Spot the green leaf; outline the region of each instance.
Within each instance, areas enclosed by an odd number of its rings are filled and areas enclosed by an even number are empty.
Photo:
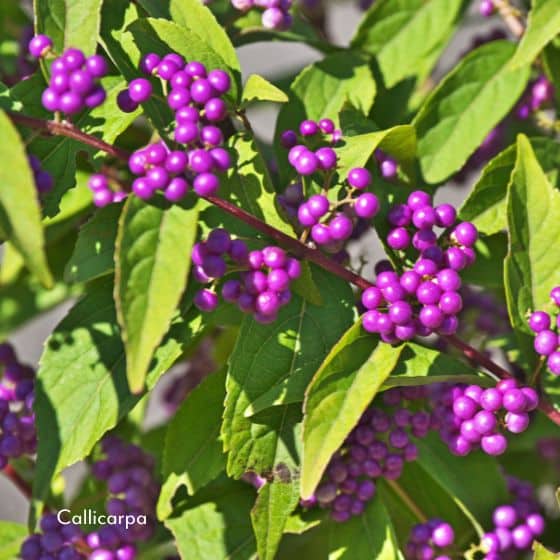
[[[560,0],[532,0],[526,29],[522,36],[511,64],[512,68],[518,68],[532,63],[542,49],[560,33]]]
[[[391,87],[407,76],[415,75],[424,66],[426,61],[434,62],[433,51],[443,49],[468,2],[462,0],[387,0],[383,2],[375,2],[365,15],[350,45],[376,57],[386,86]]]
[[[225,448],[228,452],[228,473],[236,478],[250,470],[265,475],[282,462],[292,471],[298,463],[298,441],[294,441],[294,426],[301,418],[301,407],[292,405],[276,406],[247,419],[244,411],[259,397],[276,386],[281,387],[284,382],[301,387],[305,387],[334,343],[353,321],[353,294],[348,284],[319,269],[313,269],[314,277],[324,302],[324,306],[315,306],[297,296],[280,311],[277,321],[270,325],[261,325],[248,317],[243,321],[236,345],[230,357],[227,385],[227,394],[222,431]]]
[[[244,106],[256,101],[261,101],[279,103],[287,103],[289,100],[288,96],[281,90],[269,82],[261,76],[256,74],[250,75],[245,84],[242,95],[242,102]]]
[[[487,237],[479,238],[476,243],[474,248],[477,256],[476,260],[473,264],[463,271],[462,278],[463,283],[467,283],[486,288],[495,289],[501,294],[503,290],[503,275],[504,261],[507,254],[507,237],[504,231]]]
[[[471,52],[450,72],[429,97],[415,119],[414,123],[417,129],[419,159],[423,175],[428,184],[441,182],[460,169],[484,139],[492,128],[509,112],[523,91],[529,77],[529,66],[512,71],[509,64],[515,46],[507,41],[493,41]]]
[[[404,167],[410,169],[416,156],[416,129],[410,125],[399,125],[388,129],[356,135],[351,135],[351,131],[343,130],[344,133],[350,132],[350,136],[344,136],[341,147],[336,149],[338,160],[337,171],[340,177],[345,177],[350,170],[355,167],[364,167],[370,159],[378,147],[397,159]]]
[[[499,154],[486,165],[479,179],[459,211],[459,215],[462,220],[471,221],[476,225],[480,232],[486,235],[491,235],[507,228],[507,193],[509,180],[515,164],[516,158],[517,146],[513,144]],[[548,138],[536,137],[530,139],[531,145],[543,169],[546,173],[556,170],[560,167],[560,144]]]
[[[22,543],[28,535],[27,528],[21,524],[4,521],[0,521],[0,560],[12,560],[17,557]]]
[[[258,556],[260,560],[274,560],[279,545],[289,516],[297,505],[299,501],[299,486],[297,481],[284,482],[280,480],[275,480],[264,485],[260,490],[254,507],[251,512],[251,520],[256,539]]]
[[[4,164],[0,168],[0,229],[22,256],[27,266],[37,277],[46,288],[52,286],[53,280],[48,265],[45,252],[45,243],[38,196],[24,146],[18,133],[5,113],[0,111],[0,133],[2,140],[0,147],[0,157]]]
[[[560,554],[551,551],[547,549],[541,544],[536,541],[533,544],[533,549],[534,553],[533,560],[557,560],[560,558]]]
[[[378,342],[376,338],[363,332],[360,320],[345,333],[332,349],[315,375],[307,390],[304,405],[303,439],[304,443],[301,482],[301,493],[304,498],[312,495],[331,457],[340,446],[396,365],[402,348]]]
[[[560,283],[560,250],[556,244],[550,243],[560,235],[560,192],[554,189],[548,181],[526,136],[520,135],[517,142],[517,153],[516,164],[511,177],[508,199],[508,211],[509,252],[505,262],[505,285],[509,314],[513,326],[529,335],[530,331],[525,318],[528,311],[542,308],[549,300],[550,290]]]
[[[85,282],[114,271],[114,249],[117,236],[119,218],[123,204],[112,204],[97,211],[87,223],[83,225],[79,232],[78,237],[73,253],[66,266],[65,277],[69,282]]]
[[[93,283],[85,297],[76,304],[56,328],[45,344],[45,349],[40,361],[35,406],[39,436],[37,468],[34,484],[34,496],[40,500],[46,498],[52,477],[66,467],[86,457],[103,434],[114,426],[138,402],[138,398],[130,394],[126,380],[125,356],[118,326],[112,292],[114,279],[108,276]],[[183,352],[183,346],[196,335],[197,325],[178,318],[156,354],[149,375],[149,386],[153,387],[157,380]],[[186,315],[187,307],[180,316]]]
[[[287,160],[287,150],[280,146],[280,135],[284,130],[291,129],[297,130],[300,122],[305,119],[332,118],[336,123],[343,107],[347,102],[364,114],[368,113],[374,101],[376,89],[375,81],[366,59],[359,55],[345,51],[329,55],[322,60],[304,68],[291,84],[290,103],[284,105],[280,111],[276,126],[276,142],[282,183],[289,179]]]
[[[141,52],[148,52],[163,53],[172,51],[181,54],[188,60],[197,60],[205,64],[208,69],[220,68],[229,72],[233,77],[231,89],[225,96],[234,102],[238,100],[240,76],[239,65],[236,58],[234,66],[226,61],[220,53],[216,51],[208,41],[207,33],[199,28],[203,26],[191,27],[185,27],[164,19],[150,18],[142,18],[130,24],[128,28]]]
[[[398,361],[391,374],[383,383],[382,389],[408,385],[415,386],[434,383],[434,377],[438,377],[438,381],[459,383],[468,381],[481,383],[484,379],[477,376],[477,371],[463,362],[452,357],[446,353],[412,342],[403,345]]]
[[[301,535],[285,535],[277,559],[282,560],[289,560],[295,558],[304,558],[308,560],[370,560],[374,558],[378,560],[396,560],[402,558],[398,546],[392,521],[382,500],[376,498],[368,503],[363,515],[353,517],[345,523],[338,523],[328,520]]]
[[[165,521],[165,525],[174,535],[181,558],[192,560],[248,560],[253,557],[255,550],[254,537],[248,519],[254,499],[254,491],[247,483],[221,479],[187,502],[183,509]]]
[[[118,319],[121,326],[127,359],[127,377],[131,391],[136,394],[142,391],[153,353],[168,330],[176,308],[186,287],[191,262],[190,253],[196,237],[198,214],[198,205],[190,208],[168,203],[159,197],[148,204],[136,197],[129,197],[121,215],[115,251],[115,298]]]
[[[162,472],[163,482],[158,505],[158,518],[164,520],[172,513],[171,502],[180,486],[186,486],[188,493],[193,494],[215,478],[225,469],[225,457],[219,437],[225,392],[225,370],[211,375],[188,396],[167,427],[163,456],[163,465]],[[199,426],[194,430],[185,440],[185,426]]]
[[[150,15],[156,17],[170,19],[177,24],[200,37],[200,40],[208,44],[218,54],[222,57],[229,67],[239,70],[239,62],[233,46],[223,26],[219,24],[210,10],[202,3],[197,0],[170,0],[169,2],[149,1],[144,0],[140,2]]]
[[[103,0],[89,0],[85,2],[68,2],[64,0],[34,0],[35,26],[37,33],[44,33],[52,38],[57,52],[61,52],[65,48],[71,47],[80,48],[87,55],[95,54],[101,18],[101,9]]]
[[[542,54],[543,64],[548,77],[552,82],[555,88],[555,99],[557,104],[560,103],[560,41],[558,38],[547,46]]]

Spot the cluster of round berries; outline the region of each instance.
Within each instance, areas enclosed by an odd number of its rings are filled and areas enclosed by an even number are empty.
[[[290,283],[301,274],[301,266],[298,260],[288,256],[284,250],[278,247],[271,246],[249,252],[246,244],[241,240],[231,238],[228,232],[223,229],[215,229],[210,233],[205,241],[195,244],[192,253],[192,259],[195,266],[194,273],[195,279],[201,283],[212,283],[226,275],[229,269],[224,257],[230,258],[233,267],[238,273],[238,277],[226,280],[221,287],[221,295],[225,301],[236,304],[243,313],[252,313],[256,321],[267,324],[274,321],[280,308],[291,300]],[[193,302],[203,312],[213,311],[218,305],[218,296],[212,288],[198,291]]]
[[[231,0],[231,3],[234,8],[242,12],[247,12],[254,8],[263,10],[261,17],[261,21],[264,28],[274,30],[283,31],[288,29],[292,26],[293,19],[290,13],[292,5],[292,0]]]
[[[486,554],[485,558],[489,560],[498,560],[508,558],[517,558],[520,552],[530,550],[533,543],[545,530],[545,519],[539,512],[539,507],[534,494],[534,490],[531,484],[512,477],[507,477],[508,489],[515,499],[512,504],[502,505],[496,508],[493,513],[493,522],[494,526],[491,531],[484,534],[481,540],[481,548]]]
[[[60,111],[66,115],[73,115],[87,108],[92,109],[102,104],[106,98],[106,92],[98,81],[108,73],[108,65],[104,57],[96,54],[86,58],[81,50],[74,48],[68,48],[52,62],[49,85],[42,94],[42,103],[45,109],[52,112]],[[43,57],[52,50],[52,40],[44,35],[36,35],[29,43],[29,53],[36,57]]]
[[[11,345],[3,342],[0,346],[0,371],[1,375],[0,388],[0,470],[6,466],[9,460],[25,455],[33,455],[36,450],[36,436],[35,417],[32,409],[34,398],[35,373],[32,368],[20,363]]]
[[[452,560],[448,549],[453,545],[455,538],[454,530],[451,525],[439,519],[432,519],[424,523],[418,524],[412,527],[406,547],[406,558],[409,560],[424,560],[428,559],[441,560]]]
[[[381,477],[396,481],[401,475],[405,462],[414,461],[418,455],[418,450],[411,437],[424,438],[432,427],[432,419],[430,414],[422,410],[416,410],[417,401],[424,400],[428,392],[422,387],[406,387],[387,391],[372,404],[361,417],[357,425],[348,436],[342,446],[333,456],[330,461],[323,479],[311,501],[307,500],[301,503],[305,507],[310,507],[316,504],[323,508],[330,509],[332,518],[340,523],[363,513],[366,503],[373,498],[376,492],[376,480]]]
[[[348,186],[346,196],[340,201],[333,203],[323,194],[315,194],[301,204],[298,209],[297,218],[301,226],[305,228],[311,227],[311,237],[316,244],[323,247],[330,252],[336,253],[342,249],[344,244],[352,235],[357,218],[372,219],[378,212],[380,207],[378,199],[373,193],[365,192],[352,199],[355,190],[361,191],[371,185],[371,176],[368,170],[364,168],[354,168],[348,173],[347,180]]]
[[[80,544],[84,542],[84,535],[79,526],[71,523],[67,525],[60,523],[56,514],[52,513],[48,513],[43,516],[40,522],[40,527],[41,533],[35,533],[30,536],[23,542],[18,556],[23,560],[85,560],[87,557],[85,553],[79,550]],[[124,557],[120,560],[131,560]],[[102,560],[100,557],[95,560]],[[95,558],[93,555],[89,558]]]
[[[554,97],[554,86],[543,74],[530,83],[527,88],[520,101],[514,110],[514,116],[520,120],[525,120],[529,118],[531,114],[539,110],[544,106],[550,103]]]
[[[229,152],[223,148],[224,134],[217,124],[227,118],[228,108],[222,97],[229,90],[231,83],[229,75],[225,71],[218,69],[208,71],[202,63],[195,61],[187,62],[179,54],[171,53],[161,58],[153,52],[144,56],[139,67],[146,75],[156,75],[172,86],[167,96],[167,101],[175,116],[174,141],[186,146],[188,150],[169,150],[164,142],[157,142],[134,152],[129,160],[129,168],[137,177],[133,183],[132,190],[139,198],[148,199],[158,190],[162,190],[168,199],[175,202],[183,198],[192,184],[195,192],[202,197],[215,194],[220,186],[217,174],[226,172],[232,164]],[[152,85],[148,79],[139,78],[132,81],[127,89],[119,94],[118,103],[121,109],[128,112],[135,110],[139,103],[146,101],[152,93]]]
[[[451,385],[445,384],[432,387],[432,403],[434,414],[439,421],[441,438],[448,446],[452,453],[463,457],[479,447],[487,454],[494,456],[503,454],[507,447],[507,440],[502,431],[504,429],[515,434],[522,433],[528,428],[530,421],[529,413],[537,408],[539,400],[536,391],[529,387],[521,387],[514,378],[497,382],[496,387],[484,389],[477,385]]]
[[[280,141],[283,147],[289,150],[288,155],[288,161],[298,174],[304,176],[309,176],[319,171],[327,173],[331,173],[335,170],[337,162],[337,154],[329,144],[336,144],[342,137],[341,131],[335,128],[334,122],[330,119],[325,118],[317,121],[307,119],[301,122],[299,126],[299,134],[293,130],[286,130],[281,134]]]
[[[484,17],[489,17],[493,15],[495,13],[496,7],[493,1],[494,0],[480,0],[479,9],[480,14]]]
[[[560,328],[560,315],[556,312],[553,324],[550,314],[544,311],[535,311],[529,316],[528,323],[532,331],[536,333],[534,341],[534,349],[540,355],[547,358],[547,365],[550,371],[555,375],[560,375],[560,338],[558,334],[558,328]],[[553,288],[550,294],[551,300],[556,306],[560,307],[560,286]]]
[[[377,275],[376,284],[362,292],[361,302],[366,310],[362,320],[364,329],[370,332],[380,334],[383,341],[390,343],[411,339],[416,335],[427,336],[435,332],[442,334],[453,334],[458,328],[457,315],[463,307],[462,299],[458,291],[461,285],[460,271],[474,262],[476,256],[473,246],[477,239],[477,228],[470,222],[459,223],[445,239],[437,236],[433,227],[448,228],[454,226],[456,219],[456,208],[446,203],[433,208],[429,194],[422,191],[414,191],[408,198],[407,204],[398,204],[389,209],[388,220],[392,227],[386,240],[389,247],[396,251],[405,251],[411,246],[420,254],[411,270],[407,270],[399,276],[395,271],[384,271]]]
[[[155,463],[153,457],[137,446],[122,441],[115,437],[106,437],[102,442],[102,449],[106,457],[95,462],[92,466],[92,473],[96,478],[107,482],[107,487],[111,496],[106,503],[107,515],[118,516],[134,515],[136,519],[145,516],[145,523],[136,523],[125,528],[124,526],[116,525],[104,528],[112,530],[106,532],[101,530],[88,536],[89,547],[107,549],[113,551],[139,541],[146,541],[152,536],[156,523],[155,509],[160,489],[154,475]],[[100,556],[95,560],[120,560],[120,556],[114,552],[115,556]]]
[[[113,191],[110,185],[109,179],[104,174],[92,174],[88,180],[88,186],[93,194],[93,202],[96,207],[104,207],[112,203],[116,203],[120,202],[126,198],[127,194],[126,192],[121,190]]]
[[[53,177],[47,171],[43,169],[40,159],[33,154],[29,154],[28,157],[29,164],[32,171],[35,184],[39,196],[43,195],[50,191],[54,185]]]

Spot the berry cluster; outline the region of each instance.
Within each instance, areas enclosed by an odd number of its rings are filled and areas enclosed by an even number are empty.
[[[18,556],[23,560],[86,560],[86,554],[79,551],[79,543],[83,543],[84,535],[80,527],[73,524],[63,525],[59,522],[56,514],[47,513],[43,516],[40,522],[41,533],[32,534],[23,542]],[[122,560],[131,560],[123,557]],[[100,557],[96,560],[103,560]]]
[[[92,473],[96,478],[107,482],[107,487],[111,496],[105,505],[108,515],[117,516],[133,515],[137,517],[146,516],[146,524],[134,524],[127,529],[123,526],[105,527],[112,530],[106,533],[102,530],[88,536],[89,547],[116,550],[126,545],[132,545],[136,542],[148,540],[152,536],[156,522],[156,516],[155,509],[159,493],[159,486],[154,475],[155,462],[152,456],[146,453],[140,448],[132,444],[126,443],[114,437],[106,437],[102,443],[102,449],[106,457],[94,463],[92,467]],[[105,560],[113,557],[99,555],[99,560]],[[93,546],[96,541],[100,542],[98,546]],[[121,559],[117,554],[116,558]]]
[[[242,12],[247,12],[254,8],[263,10],[261,17],[261,21],[264,28],[279,31],[287,30],[291,27],[293,19],[289,11],[292,6],[292,0],[231,0],[231,3],[234,8]]]
[[[301,504],[307,508],[317,503],[321,507],[330,509],[332,518],[339,522],[343,522],[363,512],[367,502],[373,498],[376,492],[376,480],[380,478],[395,480],[401,476],[405,462],[413,461],[417,458],[418,450],[411,438],[424,438],[433,426],[431,414],[418,409],[418,401],[425,399],[427,393],[424,387],[407,387],[387,391],[367,409],[340,449],[331,458],[322,482],[318,487],[312,500]]]
[[[485,558],[489,560],[498,560],[508,558],[517,558],[520,552],[530,550],[535,539],[542,535],[545,529],[545,519],[539,512],[539,507],[534,494],[534,490],[530,483],[524,482],[512,477],[507,477],[508,489],[515,499],[513,503],[497,507],[493,513],[493,522],[494,526],[491,531],[484,534],[481,541],[481,548],[486,554]]]
[[[302,273],[299,261],[289,256],[279,247],[269,246],[259,250],[249,251],[243,240],[233,239],[225,229],[212,230],[205,241],[195,244],[192,253],[192,260],[195,266],[194,273],[196,280],[201,283],[212,283],[228,274],[227,259],[238,274],[237,278],[226,279],[221,288],[221,295],[225,301],[236,304],[243,313],[252,313],[257,322],[270,323],[274,321],[280,308],[291,300],[290,283]],[[214,310],[218,304],[218,296],[213,289],[208,288],[198,291],[193,301],[199,309],[206,312]]]
[[[530,316],[528,320],[529,327],[536,335],[534,342],[534,348],[537,353],[543,357],[546,357],[548,369],[556,376],[560,375],[560,338],[558,334],[558,328],[560,328],[560,315],[555,311],[554,322],[550,314],[545,311],[535,311]],[[550,296],[553,303],[556,307],[560,307],[560,285],[551,290]]]
[[[119,190],[115,191],[111,188],[109,180],[104,174],[92,174],[88,180],[88,186],[92,192],[94,205],[98,207],[103,207],[112,203],[116,203],[120,202],[126,198],[127,194],[125,191]]]
[[[171,87],[167,95],[167,101],[175,116],[174,141],[186,146],[186,150],[170,150],[162,140],[135,151],[129,159],[129,169],[137,176],[132,185],[133,192],[142,199],[151,198],[157,190],[162,190],[168,200],[175,202],[183,198],[192,184],[194,191],[201,196],[209,196],[215,194],[220,186],[217,174],[226,172],[232,164],[229,152],[223,147],[224,135],[218,124],[228,117],[228,108],[222,96],[228,92],[231,84],[230,77],[224,70],[216,69],[208,72],[205,66],[197,61],[186,62],[183,57],[175,53],[168,54],[162,58],[151,52],[142,58],[139,69],[147,75],[156,75]],[[120,93],[117,100],[120,108],[127,113],[135,110],[139,104],[148,100],[153,90],[151,82],[145,78],[137,78],[130,83],[127,89]]]
[[[0,370],[2,374],[0,382],[0,470],[6,466],[9,460],[25,455],[31,455],[35,453],[36,447],[36,436],[35,417],[32,409],[34,398],[35,373],[32,368],[20,363],[11,345],[3,342],[0,346]]]
[[[336,144],[342,137],[341,131],[335,128],[334,122],[330,119],[325,118],[317,121],[307,119],[301,122],[299,126],[299,134],[293,130],[285,130],[280,137],[280,141],[283,147],[289,150],[288,155],[289,164],[294,168],[299,175],[308,176],[320,171],[326,173],[331,173],[335,170],[337,162],[337,155],[331,145]]]
[[[108,73],[108,65],[104,57],[96,54],[86,58],[81,50],[74,48],[68,48],[52,62],[49,85],[42,94],[42,103],[45,109],[52,112],[61,112],[67,115],[73,115],[87,108],[92,109],[102,104],[106,98],[106,92],[98,81]],[[43,57],[52,50],[52,40],[44,35],[36,35],[29,43],[29,53],[36,57]]]
[[[369,332],[380,334],[383,341],[390,343],[411,339],[416,335],[427,336],[435,332],[450,334],[456,332],[458,325],[457,315],[463,307],[462,299],[458,291],[461,285],[460,271],[474,262],[476,256],[473,246],[477,238],[477,229],[469,221],[456,224],[456,208],[446,203],[433,208],[429,194],[422,191],[414,191],[408,198],[407,204],[398,204],[389,209],[388,220],[392,227],[386,238],[387,246],[396,251],[408,251],[412,245],[416,258],[413,267],[400,275],[391,270],[377,274],[376,285],[363,291],[361,300],[366,312],[363,316],[363,328]],[[456,225],[449,235],[438,237],[433,228],[449,228]]]
[[[42,167],[41,161],[34,154],[29,154],[28,157],[29,164],[32,171],[37,192],[41,196],[47,193],[53,188],[54,184],[52,176],[45,170]]]
[[[515,117],[520,120],[527,120],[532,114],[551,102],[554,97],[554,86],[543,74],[535,80],[531,82],[514,110]]]
[[[454,530],[451,525],[439,519],[432,519],[424,523],[418,524],[412,527],[408,541],[406,545],[406,558],[409,560],[424,560],[428,559],[443,560],[451,560],[449,548],[453,545],[455,538]]]
[[[530,424],[530,413],[538,406],[539,399],[535,390],[529,387],[522,387],[513,379],[499,381],[495,387],[484,389],[477,385],[437,385],[432,387],[432,403],[434,414],[440,425],[440,435],[453,454],[461,456],[468,455],[471,451],[480,447],[486,454],[494,456],[503,454],[507,447],[507,441],[503,429],[515,434],[524,432]]]

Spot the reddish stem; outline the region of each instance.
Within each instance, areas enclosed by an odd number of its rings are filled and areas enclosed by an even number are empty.
[[[39,130],[52,135],[65,136],[95,148],[119,159],[128,160],[128,153],[120,148],[113,146],[94,136],[85,133],[81,131],[72,124],[67,122],[57,122],[35,118],[8,111],[7,115],[13,122],[32,129]]]
[[[324,269],[364,290],[373,285],[371,282],[338,264],[320,251],[309,247],[298,240],[265,223],[259,219],[227,201],[214,196],[210,196],[205,198],[213,204],[271,238],[298,257],[307,259]],[[43,130],[51,134],[67,136],[95,148],[123,161],[128,161],[129,154],[125,151],[110,145],[95,137],[82,132],[70,124],[42,120],[8,112],[9,116],[14,122],[33,129]],[[482,353],[454,335],[444,337],[447,341],[461,351],[467,359],[475,362],[500,378],[513,378],[511,374]],[[556,410],[550,402],[541,397],[540,409],[555,423],[560,425],[560,411]]]
[[[6,476],[26,498],[30,499],[32,495],[32,490],[30,484],[21,477],[18,472],[14,469],[12,465],[8,464],[1,472]]]

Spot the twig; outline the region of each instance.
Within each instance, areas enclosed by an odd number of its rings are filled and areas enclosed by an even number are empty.
[[[374,285],[369,281],[332,260],[322,252],[307,246],[297,239],[286,234],[269,225],[242,209],[223,199],[213,196],[208,196],[208,201],[276,241],[281,246],[300,258],[304,258],[316,264],[322,268],[364,290]],[[127,161],[129,154],[125,151],[110,145],[95,137],[82,132],[71,125],[38,119],[12,113],[7,113],[15,122],[27,127],[46,131],[52,134],[65,135],[105,152],[114,157]],[[467,359],[475,362],[501,379],[513,378],[512,374],[497,364],[488,357],[454,335],[443,336],[451,344],[460,350]],[[556,410],[550,402],[541,397],[539,408],[554,422],[560,426],[560,411]]]
[[[83,132],[70,123],[64,122],[58,122],[30,117],[9,111],[6,111],[7,115],[13,122],[35,130],[39,130],[52,135],[66,136],[80,142],[91,146],[116,158],[126,160],[128,159],[128,153],[120,148],[111,145],[96,137]]]
[[[511,5],[508,0],[493,0],[493,2],[500,15],[511,32],[515,37],[520,38],[524,34],[525,28],[524,24],[517,14],[517,12]]]
[[[31,499],[32,493],[31,485],[24,479],[19,474],[13,467],[10,463],[1,471],[26,498]]]

